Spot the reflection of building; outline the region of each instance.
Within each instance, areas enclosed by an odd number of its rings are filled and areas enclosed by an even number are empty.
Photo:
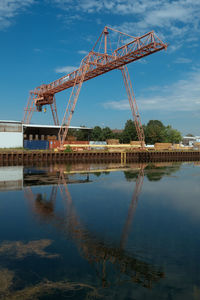
[[[0,167],[0,191],[14,190],[18,190],[23,188],[23,167],[21,166],[10,166],[6,167]]]

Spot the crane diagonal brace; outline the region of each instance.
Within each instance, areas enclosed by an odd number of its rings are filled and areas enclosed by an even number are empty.
[[[61,144],[61,148],[63,147],[68,131],[71,119],[74,112],[75,108],[80,92],[84,79],[86,72],[89,66],[89,63],[90,57],[89,55],[86,61],[86,62],[83,60],[79,69],[79,73],[81,74],[77,74],[77,75],[71,94],[69,100],[64,116],[59,133],[59,140]]]
[[[141,147],[144,147],[145,141],[144,131],[142,125],[138,109],[134,94],[131,82],[130,77],[127,66],[125,64],[125,66],[121,68],[122,73],[124,82],[126,89],[130,106],[134,121],[138,137],[138,139],[141,143]]]

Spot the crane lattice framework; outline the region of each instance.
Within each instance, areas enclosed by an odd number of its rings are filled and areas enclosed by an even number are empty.
[[[34,111],[42,111],[42,106],[46,105],[50,105],[54,122],[55,125],[59,125],[58,115],[57,114],[55,94],[72,87],[72,90],[63,119],[59,133],[59,138],[62,147],[64,144],[79,95],[83,82],[108,72],[115,69],[120,69],[122,73],[135,125],[137,131],[138,139],[143,147],[145,137],[131,82],[127,66],[127,64],[159,51],[167,48],[167,45],[162,42],[155,34],[153,31],[139,37],[134,37],[109,27],[105,27],[93,48],[86,57],[84,57],[78,69],[49,84],[44,84],[34,89],[30,94],[27,106],[25,110],[24,119],[24,123],[29,123]],[[113,45],[115,50],[112,50]]]

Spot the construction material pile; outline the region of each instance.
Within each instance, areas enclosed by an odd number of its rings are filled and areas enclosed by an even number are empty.
[[[107,139],[106,141],[107,145],[114,145],[119,144],[119,139]]]
[[[172,148],[172,143],[155,143],[154,146],[155,150],[162,150],[160,151],[165,150],[171,150]]]

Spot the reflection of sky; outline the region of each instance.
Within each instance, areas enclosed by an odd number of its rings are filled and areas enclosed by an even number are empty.
[[[161,270],[165,273],[165,278],[154,284],[152,290],[143,289],[139,284],[122,285],[118,288],[120,292],[113,299],[127,299],[128,295],[133,299],[199,299],[192,296],[199,295],[200,271],[199,255],[200,251],[199,225],[200,221],[199,184],[200,168],[186,163],[180,169],[163,176],[160,181],[149,181],[145,175],[144,182],[125,248],[128,254]],[[47,262],[41,258],[28,258],[33,260],[34,264],[29,261],[27,265],[21,262],[14,263],[13,267],[25,272],[30,267],[43,277],[47,276],[50,280],[60,279],[64,276],[69,277],[73,280],[81,279],[98,284],[98,278],[92,266],[88,264],[87,260],[81,256],[77,241],[64,231],[64,224],[67,220],[63,210],[66,205],[58,190],[55,206],[55,213],[64,220],[63,224],[55,221],[53,217],[44,218],[34,207],[34,203],[24,197],[23,191],[0,193],[0,228],[4,228],[0,232],[0,242],[20,240],[24,242],[42,239],[49,239],[54,242],[46,249],[51,253],[57,253],[60,257]],[[107,246],[119,247],[121,236],[135,188],[135,180],[127,181],[123,172],[114,172],[106,175],[102,174],[98,177],[93,174],[89,175],[92,182],[84,184],[69,184],[68,187],[76,214],[84,229],[89,231],[92,237],[105,242]],[[32,187],[33,195],[40,193],[48,200],[51,193],[51,186]],[[108,263],[107,270],[108,276],[114,280],[119,270],[114,272],[112,265]],[[0,266],[4,261],[4,257],[0,257]],[[69,215],[69,207],[65,210]]]

